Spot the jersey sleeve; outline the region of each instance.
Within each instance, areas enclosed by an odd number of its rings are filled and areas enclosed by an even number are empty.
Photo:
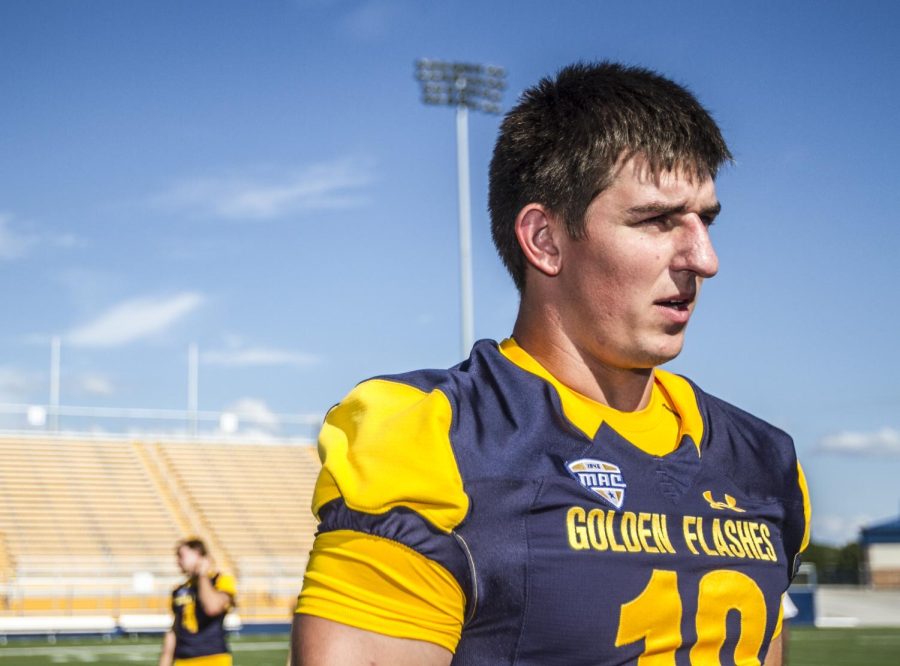
[[[454,414],[448,397],[439,390],[426,391],[402,382],[378,379],[362,383],[328,414],[319,437],[319,452],[322,464],[311,506],[320,523],[296,610],[389,636],[424,640],[454,650],[462,628],[471,580],[469,561],[453,530],[465,519],[469,505],[449,438]]]
[[[808,486],[803,469],[798,460],[797,465],[798,486],[802,497],[803,517],[803,530],[799,552],[805,551],[809,544],[810,538],[811,514],[811,503]]]
[[[792,557],[789,575],[791,580],[797,575],[802,559],[802,555],[809,545],[810,539],[811,517],[811,502],[808,486],[804,472],[799,460],[795,460],[793,467],[790,474],[795,495],[794,502],[789,506],[790,514],[787,521],[787,528],[785,536],[785,545],[788,555]]]
[[[216,578],[214,585],[215,589],[229,595],[233,598],[235,597],[237,592],[236,585],[236,581],[234,577],[228,574],[219,574]]]

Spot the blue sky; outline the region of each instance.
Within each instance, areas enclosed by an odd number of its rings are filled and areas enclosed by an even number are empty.
[[[420,105],[412,62],[421,57],[499,64],[508,69],[507,109],[526,86],[576,60],[614,59],[655,68],[690,86],[718,119],[737,159],[717,182],[724,209],[713,231],[721,263],[720,275],[706,285],[683,355],[670,365],[707,389],[786,429],[794,436],[810,480],[815,506],[814,538],[837,543],[855,538],[856,526],[896,516],[900,499],[900,369],[898,308],[900,103],[900,6],[892,2],[588,2],[369,0],[70,1],[5,0],[0,12],[0,403],[47,403],[50,336],[62,336],[62,402],[66,405],[185,408],[188,344],[200,345],[200,409],[253,411],[259,428],[277,429],[277,413],[321,413],[365,376],[426,366],[445,367],[459,361],[456,172],[453,110]],[[486,211],[486,173],[499,118],[480,114],[470,118],[476,337],[503,338],[512,330],[517,295],[491,247]]]

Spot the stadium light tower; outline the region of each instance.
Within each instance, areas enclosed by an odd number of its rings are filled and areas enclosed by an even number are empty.
[[[468,109],[499,115],[501,110],[500,103],[505,84],[506,70],[501,67],[477,64],[420,59],[416,61],[416,76],[422,87],[422,100],[426,105],[456,106],[456,120],[459,220],[461,315],[461,348],[462,358],[466,357],[474,342],[474,312],[472,278],[471,241],[471,212],[469,180],[468,129]]]
[[[60,336],[52,336],[51,341],[50,395],[49,402],[50,429],[54,432],[59,432],[60,399],[60,372],[61,340]]]

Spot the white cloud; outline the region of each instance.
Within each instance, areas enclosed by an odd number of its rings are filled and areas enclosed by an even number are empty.
[[[241,422],[254,424],[265,429],[273,430],[278,428],[280,424],[278,417],[268,406],[263,400],[249,397],[244,397],[232,403],[226,407],[225,411],[236,414]]]
[[[866,432],[843,431],[823,437],[819,444],[818,449],[825,452],[852,454],[875,455],[900,455],[900,431],[886,427],[876,431]]]
[[[88,266],[62,266],[51,275],[55,284],[65,291],[69,299],[75,306],[83,309],[91,307],[97,303],[107,302],[113,298],[121,278],[116,272],[92,265]]]
[[[81,244],[80,240],[74,235],[69,233],[61,234],[46,232],[36,232],[14,229],[12,225],[13,217],[8,214],[0,213],[0,260],[12,260],[20,258],[28,254],[34,247],[42,245],[66,248],[74,247]]]
[[[11,216],[4,214],[0,214],[0,260],[9,260],[18,258],[24,255],[33,243],[33,240],[27,236],[14,231],[11,227]]]
[[[206,352],[202,354],[201,358],[203,362],[207,364],[237,367],[242,366],[277,366],[281,365],[306,366],[316,363],[320,359],[313,355],[300,352],[261,347],[250,347]]]
[[[402,9],[393,2],[382,0],[370,0],[356,8],[343,19],[342,28],[352,37],[364,41],[377,41],[388,37],[397,20],[401,16]]]
[[[0,366],[0,402],[9,403],[19,403],[26,402],[33,397],[34,393],[42,387],[42,382],[37,375],[6,366]]]
[[[95,319],[73,329],[65,337],[66,342],[74,346],[89,347],[108,347],[119,346],[163,332],[185,316],[198,308],[204,300],[201,295],[193,292],[184,292],[170,297],[162,298],[145,297],[132,299],[121,303],[101,314]]]
[[[77,390],[85,394],[97,396],[109,396],[113,394],[115,390],[113,383],[109,378],[98,374],[89,374],[81,376],[77,380]]]
[[[181,182],[154,199],[156,204],[201,217],[262,220],[319,210],[355,208],[367,202],[362,189],[372,181],[372,165],[366,160],[344,160],[314,165],[302,169],[276,173],[234,174],[228,176],[201,178]]]
[[[294,0],[297,6],[303,8],[316,8],[323,7],[328,8],[336,6],[345,1],[343,0]]]
[[[843,545],[858,539],[860,528],[872,524],[875,520],[873,516],[866,514],[858,514],[850,516],[844,516],[833,514],[820,515],[813,512],[812,537],[814,541],[835,545]]]

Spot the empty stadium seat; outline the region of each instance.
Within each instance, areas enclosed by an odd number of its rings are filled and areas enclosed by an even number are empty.
[[[0,436],[0,616],[36,614],[85,614],[109,611],[112,615],[166,612],[168,591],[180,579],[172,550],[177,539],[195,535],[207,540],[219,565],[237,575],[239,583],[239,607],[244,618],[282,618],[289,613],[299,588],[316,525],[310,511],[310,497],[320,467],[314,447],[306,445],[40,438]],[[135,574],[152,581],[153,591],[136,590]]]

